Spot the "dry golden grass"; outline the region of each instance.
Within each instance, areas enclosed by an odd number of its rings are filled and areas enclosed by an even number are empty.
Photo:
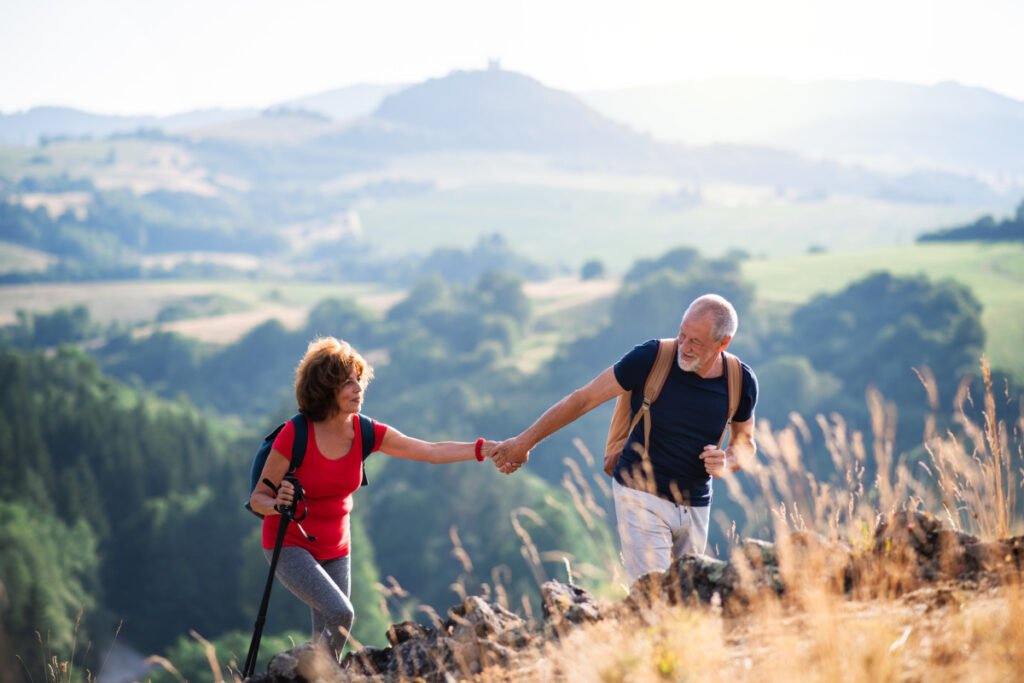
[[[672,606],[662,601],[639,611],[610,606],[619,617],[577,629],[550,643],[533,665],[514,671],[488,670],[476,678],[482,681],[569,681],[622,682],[724,680],[739,682],[808,681],[863,683],[879,681],[1024,681],[1024,598],[1019,571],[1012,562],[975,580],[956,575],[939,581],[924,579],[912,559],[873,545],[876,523],[899,511],[932,512],[955,530],[990,541],[1021,534],[1024,528],[1016,498],[1024,479],[1022,448],[1023,417],[1010,426],[996,421],[995,400],[1006,400],[1020,415],[1020,397],[1005,390],[1000,396],[990,384],[987,361],[981,360],[987,387],[978,418],[972,418],[970,398],[962,388],[955,417],[957,433],[940,433],[931,419],[926,427],[927,464],[914,468],[892,448],[894,408],[876,394],[870,396],[874,439],[851,431],[837,416],[817,418],[835,467],[835,478],[822,482],[807,471],[802,450],[811,430],[797,415],[783,430],[759,432],[759,462],[747,464],[747,475],[756,482],[756,494],[746,494],[736,480],[728,481],[730,494],[740,501],[750,519],[768,518],[779,559],[779,575],[787,590],[780,596],[756,583],[742,552],[732,552],[748,601],[742,609],[725,608],[713,598],[710,605]],[[854,590],[844,592],[830,550],[846,546],[860,570]],[[565,480],[582,515],[593,516],[597,508],[577,471]],[[808,532],[834,544],[808,547],[793,542]],[[924,370],[921,379],[931,398],[936,395],[934,382]],[[873,481],[865,482],[865,471],[876,471]]]
[[[930,598],[915,593],[901,600],[858,602],[822,595],[799,610],[767,607],[740,618],[725,618],[712,609],[656,608],[641,622],[608,621],[575,632],[551,649],[536,667],[511,680],[543,682],[553,680],[645,683],[649,682],[715,680],[758,683],[781,681],[859,682],[932,680],[987,681],[1014,681],[1024,673],[1024,598],[1018,585],[985,594],[941,600],[942,591],[932,590]],[[510,680],[506,673],[486,671],[479,680]]]

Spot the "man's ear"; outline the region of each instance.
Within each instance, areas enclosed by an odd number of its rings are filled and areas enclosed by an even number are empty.
[[[720,342],[720,347],[719,352],[725,351],[731,341],[732,337],[730,336],[725,336]]]

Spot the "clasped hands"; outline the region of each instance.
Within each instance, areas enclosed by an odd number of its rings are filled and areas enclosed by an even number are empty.
[[[484,454],[492,459],[496,467],[504,474],[512,474],[528,461],[530,452],[525,443],[518,436],[497,443],[488,450],[485,445]]]

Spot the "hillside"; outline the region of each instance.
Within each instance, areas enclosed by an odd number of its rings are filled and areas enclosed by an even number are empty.
[[[609,170],[639,174],[661,173],[684,179],[691,183],[723,182],[784,188],[802,194],[840,193],[900,201],[941,202],[988,201],[995,194],[982,182],[953,174],[920,171],[911,175],[891,176],[818,158],[806,158],[778,146],[770,147],[760,144],[685,145],[658,140],[606,117],[575,95],[552,89],[523,74],[493,68],[485,71],[463,71],[408,87],[384,99],[373,115],[342,132],[322,135],[321,143],[343,150],[365,153],[406,154],[463,150],[513,151],[539,153],[581,170]]]
[[[1024,671],[1024,641],[1020,640],[1024,554],[1024,520],[1016,493],[1021,475],[1020,434],[997,448],[992,437],[1004,427],[992,418],[992,386],[987,387],[985,427],[964,415],[971,436],[965,440],[927,429],[928,468],[922,468],[904,455],[892,461],[884,447],[855,457],[857,436],[834,432],[832,474],[812,473],[805,462],[799,423],[773,434],[760,430],[761,453],[727,484],[728,493],[773,530],[771,542],[735,535],[729,542],[728,559],[716,557],[719,549],[675,559],[665,572],[651,572],[614,596],[597,598],[573,583],[573,564],[567,561],[568,585],[541,573],[542,613],[516,614],[495,583],[422,624],[405,621],[388,628],[388,647],[354,648],[339,668],[303,644],[275,657],[253,682],[280,683],[319,678],[333,683],[387,680],[568,681],[632,681],[687,680],[710,667],[731,680],[842,680],[854,683],[968,675],[978,681],[1016,680]],[[874,485],[861,489],[860,465],[878,473]],[[752,480],[763,497],[747,499],[740,490]],[[845,470],[849,487],[827,483]],[[583,508],[598,510],[588,498]],[[903,508],[913,498],[915,511]]]
[[[50,107],[40,106],[26,111],[6,114],[0,112],[0,145],[35,146],[42,138],[101,138],[116,134],[128,134],[143,129],[154,129],[174,133],[190,129],[244,119],[256,114],[255,110],[233,110],[215,109],[191,111],[164,117],[108,115],[88,112],[66,107]]]
[[[591,681],[687,680],[710,667],[731,681],[818,680],[868,681],[913,679],[970,670],[973,681],[1011,680],[1024,673],[1024,647],[1018,633],[1022,618],[1014,614],[1024,606],[1018,583],[1024,563],[1024,536],[993,543],[958,533],[928,515],[896,513],[879,524],[868,548],[858,552],[807,533],[785,532],[777,543],[746,539],[730,563],[699,555],[685,555],[663,573],[655,572],[639,579],[624,601],[597,600],[582,588],[552,580],[543,583],[543,619],[522,619],[503,604],[472,595],[427,626],[405,621],[388,628],[388,647],[354,649],[339,667],[307,643],[272,658],[267,670],[251,677],[252,683],[289,683],[315,679],[333,683],[359,683],[386,680],[547,682],[552,680]],[[943,535],[955,538],[954,543],[940,544]]]
[[[985,349],[993,365],[1024,378],[1024,364],[1018,352],[1020,340],[1024,338],[1024,246],[1016,244],[959,243],[955,244],[928,243],[901,247],[804,254],[783,258],[750,260],[743,263],[743,272],[755,285],[760,303],[770,310],[787,309],[806,302],[816,295],[835,292],[872,272],[886,271],[902,275],[927,274],[936,280],[951,279],[967,285],[982,304],[982,320],[987,333]]]
[[[600,115],[571,94],[550,88],[525,75],[499,69],[484,71],[462,71],[407,88],[384,99],[373,115],[377,119],[427,131],[442,145],[534,151],[552,155],[596,155],[624,153],[631,157],[641,157],[655,151],[650,139]]]
[[[722,78],[663,85],[581,93],[581,98],[598,111],[662,139],[684,141],[693,144],[724,142],[777,146],[807,155],[855,161],[882,168],[902,169],[929,167],[961,171],[1020,174],[1024,169],[1024,103],[983,89],[947,82],[930,86],[878,81],[817,81],[801,82],[772,79]]]

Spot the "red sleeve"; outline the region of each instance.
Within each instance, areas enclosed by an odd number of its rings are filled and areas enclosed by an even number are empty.
[[[277,451],[282,455],[290,462],[292,457],[294,439],[295,437],[295,431],[293,423],[289,420],[285,424],[283,428],[278,434],[273,443],[272,448]]]
[[[371,452],[375,452],[380,450],[384,437],[388,429],[387,425],[375,421],[374,426],[374,446]]]

